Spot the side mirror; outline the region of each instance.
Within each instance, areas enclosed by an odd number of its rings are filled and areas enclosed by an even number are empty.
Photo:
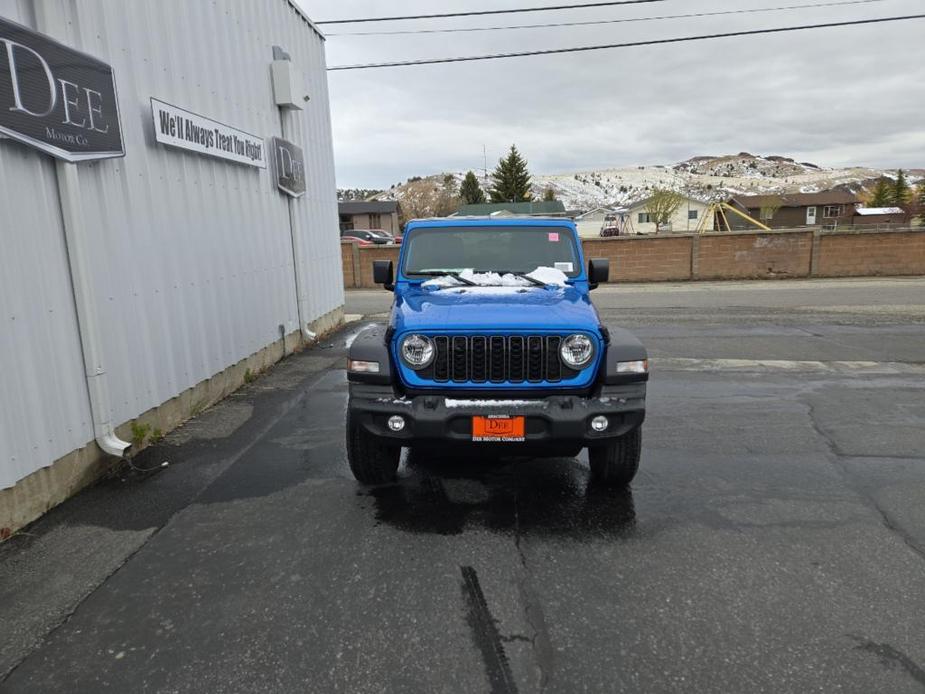
[[[375,283],[383,285],[385,289],[390,291],[394,290],[394,273],[393,262],[390,260],[375,260],[373,263],[373,278]]]
[[[588,274],[590,289],[596,289],[602,283],[607,283],[609,280],[609,259],[603,258],[594,258],[589,261],[588,270]]]

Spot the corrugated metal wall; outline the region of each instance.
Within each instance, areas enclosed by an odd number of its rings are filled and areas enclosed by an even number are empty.
[[[307,194],[293,203],[296,234],[300,237],[302,288],[309,323],[343,304],[334,167],[323,41],[287,0],[119,0],[39,0],[67,33],[53,37],[114,65],[127,157],[79,166],[81,196],[112,397],[113,422],[126,422],[279,339],[280,324],[290,333],[298,329],[289,200],[275,189],[270,172],[164,147],[155,143],[149,99],[153,96],[265,138],[282,135],[280,112],[273,102],[270,72],[273,45],[283,46],[304,75],[310,101],[287,117],[287,137],[303,147],[306,157]],[[0,143],[0,308],[0,354],[6,375],[0,395],[0,487],[4,487],[93,439],[52,160],[45,155],[6,140]],[[0,0],[0,15],[36,27],[31,2]]]

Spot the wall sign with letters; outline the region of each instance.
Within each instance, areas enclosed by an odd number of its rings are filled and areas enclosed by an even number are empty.
[[[306,190],[304,153],[300,147],[284,139],[273,137],[272,139],[274,156],[275,172],[274,176],[279,189],[290,196],[297,198],[302,196]]]
[[[151,102],[155,135],[158,142],[198,153],[260,168],[267,168],[266,146],[263,138],[245,132],[219,122],[152,98]]]
[[[29,28],[0,18],[0,133],[69,162],[75,162],[125,156],[114,76],[111,66],[93,57],[75,50]]]

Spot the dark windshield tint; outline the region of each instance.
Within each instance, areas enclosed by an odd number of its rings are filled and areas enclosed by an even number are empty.
[[[432,274],[438,272],[457,272],[467,269],[482,271],[532,272],[538,267],[557,268],[572,278],[580,274],[579,257],[572,232],[567,227],[443,227],[415,229],[406,240],[404,274],[410,276]]]

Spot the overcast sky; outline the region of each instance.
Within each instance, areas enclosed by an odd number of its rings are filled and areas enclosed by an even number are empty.
[[[779,154],[831,166],[852,165],[925,167],[925,19],[906,22],[660,46],[456,64],[337,72],[329,72],[338,183],[341,187],[386,187],[415,175],[482,168],[483,145],[487,148],[489,168],[515,142],[538,174],[642,164],[672,163],[695,155],[736,153]],[[664,0],[640,5],[456,19],[325,26],[328,65],[571,47],[925,12],[924,0],[882,0],[868,4],[729,16],[524,30],[387,36],[334,36],[345,32],[475,27],[630,18],[724,10],[818,4],[826,0]],[[404,0],[396,4],[363,0],[299,0],[313,20],[566,4],[573,0]]]

